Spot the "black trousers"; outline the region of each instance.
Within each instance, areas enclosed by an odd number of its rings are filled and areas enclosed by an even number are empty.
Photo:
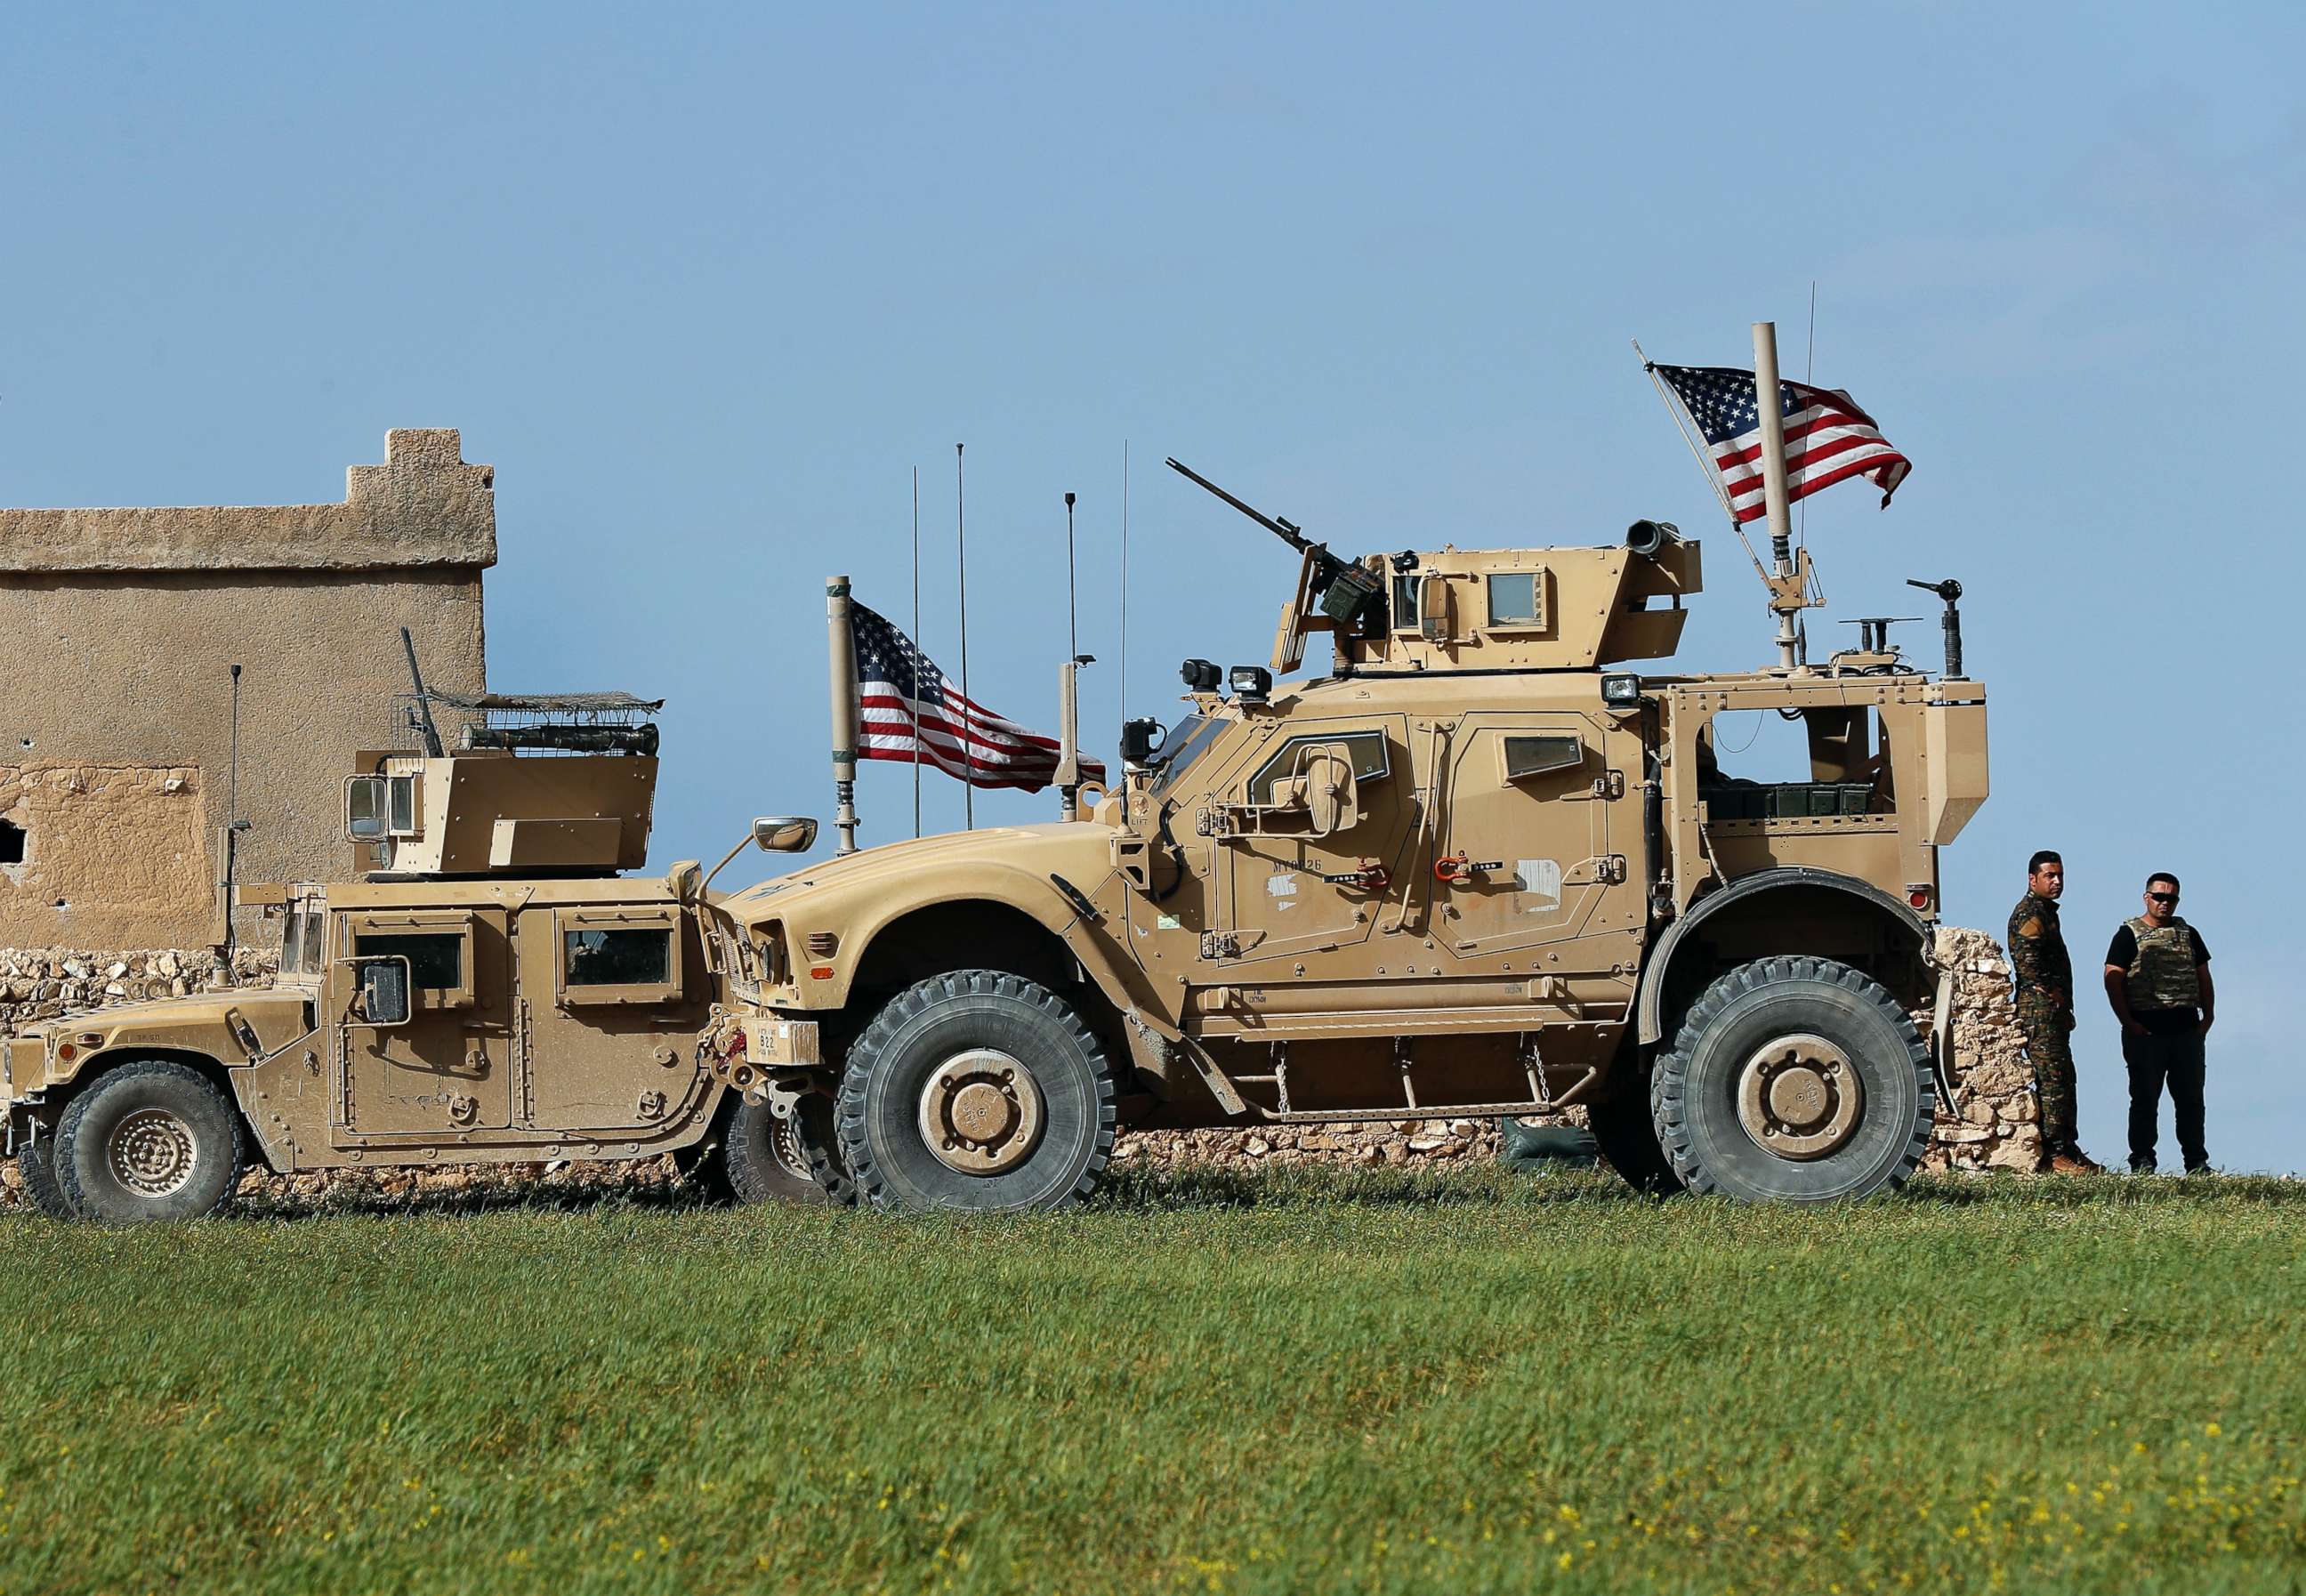
[[[2209,1159],[2205,1148],[2205,1038],[2197,1031],[2171,1035],[2138,1035],[2124,1031],[2121,1040],[2130,1083],[2129,1135],[2131,1167],[2150,1171],[2155,1167],[2160,1096],[2166,1081],[2174,1109],[2177,1138],[2186,1170],[2207,1167]]]

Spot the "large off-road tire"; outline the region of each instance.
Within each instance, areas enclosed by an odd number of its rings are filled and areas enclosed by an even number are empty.
[[[1772,956],[1744,965],[1713,980],[1685,1015],[1670,1049],[1657,1063],[1650,1090],[1656,1133],[1677,1175],[1689,1190],[1745,1199],[1809,1203],[1858,1198],[1900,1186],[1915,1171],[1928,1139],[1934,1114],[1930,1070],[1922,1039],[1909,1015],[1886,989],[1863,973],[1830,960]]]
[[[1070,1004],[1041,986],[1012,973],[964,970],[924,980],[891,1000],[850,1049],[838,1098],[841,1141],[864,1199],[881,1208],[1006,1210],[1058,1208],[1087,1195],[1111,1158],[1116,1122],[1115,1074],[1102,1049]]]
[[[813,1180],[832,1206],[851,1208],[860,1205],[859,1191],[839,1135],[837,1105],[832,1096],[814,1093],[803,1098],[796,1111],[793,1131],[802,1158]]]
[[[81,1217],[66,1198],[57,1175],[55,1163],[56,1132],[52,1126],[42,1125],[36,1139],[18,1141],[16,1157],[24,1191],[34,1206],[51,1218],[68,1221]]]
[[[65,1201],[78,1215],[109,1225],[192,1219],[214,1214],[233,1195],[243,1169],[245,1146],[238,1111],[219,1089],[197,1071],[171,1060],[141,1060],[119,1064],[76,1095],[59,1122],[55,1153],[56,1170]]]
[[[720,1169],[734,1199],[742,1203],[772,1202],[824,1203],[829,1198],[813,1176],[793,1119],[779,1119],[766,1105],[740,1101],[726,1122],[717,1157],[710,1161]]]

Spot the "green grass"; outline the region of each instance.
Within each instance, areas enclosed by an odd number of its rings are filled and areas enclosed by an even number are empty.
[[[317,1213],[275,1210],[178,1230],[114,1233],[0,1218],[0,1592],[182,1591],[1615,1590],[1819,1592],[1917,1589],[2296,1591],[2306,1559],[2306,1184],[2250,1180],[1943,1182],[1851,1208],[1795,1211],[1634,1199],[1604,1177],[1533,1178],[1486,1169],[1134,1175],[1086,1212],[994,1220],[915,1219],[799,1209],[709,1210],[662,1198],[562,1207],[497,1199]]]

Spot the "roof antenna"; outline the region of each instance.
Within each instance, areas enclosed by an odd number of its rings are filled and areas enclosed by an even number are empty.
[[[975,707],[969,696],[967,608],[966,597],[965,484],[962,457],[965,445],[956,442],[956,516],[962,714],[961,738],[966,773],[964,781],[965,829],[973,830]]]

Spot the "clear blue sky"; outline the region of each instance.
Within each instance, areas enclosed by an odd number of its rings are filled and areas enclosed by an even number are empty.
[[[1767,660],[1757,586],[1626,346],[1669,361],[1746,364],[1747,322],[1773,316],[1797,374],[1815,279],[1818,380],[1853,389],[1917,465],[1891,511],[1854,485],[1812,500],[1808,533],[1837,617],[1927,611],[1903,576],[1963,579],[1972,671],[1991,683],[1995,796],[1945,862],[1951,917],[2000,931],[2034,846],[2065,850],[2071,939],[2087,970],[2151,867],[2181,871],[2225,994],[2211,1048],[2211,1151],[2230,1166],[2306,1168],[2306,1109],[2287,966],[2298,953],[2301,761],[2293,728],[2306,200],[2305,26],[2296,7],[1793,5],[1731,16],[1714,7],[1376,7],[9,6],[0,30],[0,501],[20,505],[328,500],[392,426],[461,426],[468,458],[496,465],[502,562],[488,582],[491,678],[501,687],[627,687],[672,699],[657,858],[716,854],[761,810],[827,812],[821,578],[838,569],[901,623],[910,602],[910,468],[922,468],[928,647],[952,664],[952,444],[969,443],[973,686],[998,709],[1046,725],[1064,634],[1061,493],[1080,492],[1088,721],[1105,748],[1120,710],[1114,599],[1123,441],[1134,452],[1130,710],[1166,714],[1177,658],[1262,659],[1291,563],[1257,531],[1158,467],[1171,453],[1346,549],[1608,541],[1635,515],[1667,517],[1707,540],[1709,583],[1681,664],[1733,670]],[[2113,1021],[2088,1001],[2078,1042],[2086,1146],[2118,1153],[2122,1092]],[[910,831],[910,773],[881,765],[862,782],[868,841]],[[979,818],[1045,815],[1054,800],[989,797]],[[959,824],[959,788],[936,783],[931,826]]]

